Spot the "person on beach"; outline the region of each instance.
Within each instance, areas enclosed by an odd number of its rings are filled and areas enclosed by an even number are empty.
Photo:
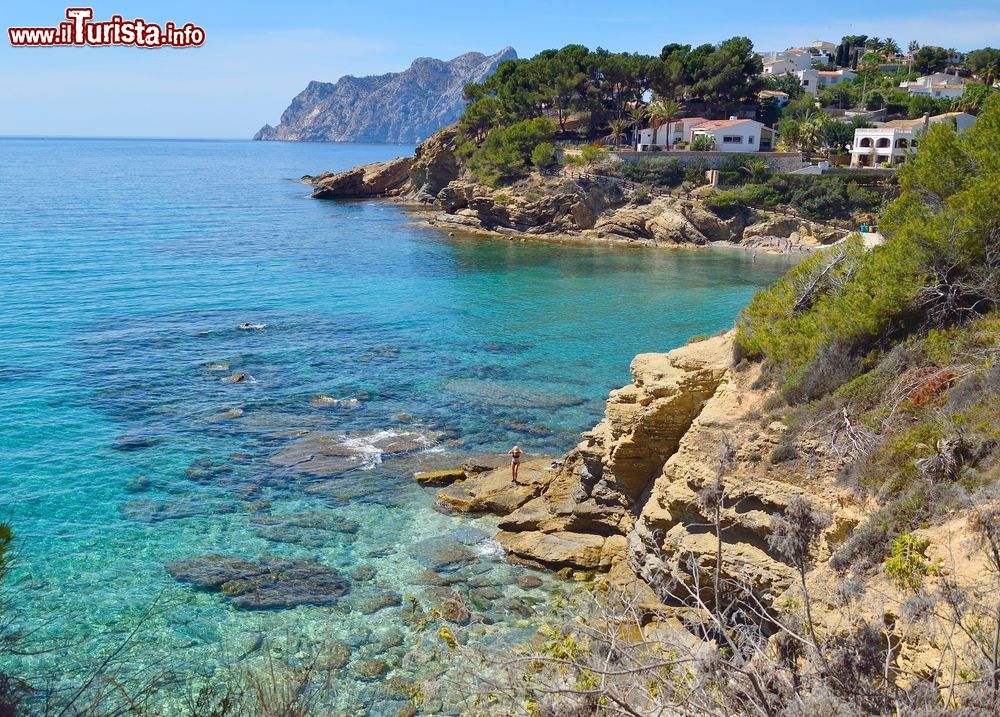
[[[513,481],[517,479],[519,466],[523,455],[524,455],[521,449],[516,444],[508,453],[511,458],[511,472]]]

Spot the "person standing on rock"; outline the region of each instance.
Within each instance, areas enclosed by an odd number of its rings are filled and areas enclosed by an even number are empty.
[[[512,480],[516,481],[521,460],[524,454],[522,450],[516,445],[507,453],[511,458],[511,468]]]

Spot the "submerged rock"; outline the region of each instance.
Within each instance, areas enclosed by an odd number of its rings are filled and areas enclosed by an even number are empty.
[[[332,605],[348,590],[347,582],[338,572],[327,566],[312,561],[265,558],[257,562],[234,556],[211,555],[171,562],[165,567],[174,579],[207,590],[220,592],[236,607],[242,609],[261,609],[293,607],[300,605]]]
[[[227,514],[237,512],[237,505],[229,502],[209,501],[193,496],[161,501],[149,499],[134,500],[121,504],[118,509],[125,517],[140,522],[151,523],[188,518],[197,516]]]
[[[356,522],[342,517],[335,513],[316,510],[299,513],[273,514],[255,515],[250,519],[256,534],[260,537],[275,542],[295,544],[310,547],[323,547],[354,542],[355,534],[361,526]]]
[[[319,666],[326,670],[337,670],[341,669],[347,665],[351,659],[352,649],[348,643],[342,640],[335,640],[326,644],[324,651],[320,654],[319,661]]]
[[[355,664],[354,670],[362,679],[369,680],[377,680],[383,677],[389,670],[389,665],[385,660],[377,659],[361,660]]]
[[[453,538],[446,536],[437,536],[417,542],[411,545],[408,550],[409,555],[430,569],[436,572],[449,572],[476,561],[477,557],[471,549]]]
[[[432,444],[424,435],[412,431],[398,432],[388,430],[365,434],[361,433],[347,435],[323,431],[311,432],[289,444],[271,458],[272,464],[319,476],[331,476],[354,468],[371,467],[381,462],[384,457],[404,454],[425,449]]]

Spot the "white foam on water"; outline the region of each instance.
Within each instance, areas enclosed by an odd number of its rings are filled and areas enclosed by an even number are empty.
[[[356,451],[361,464],[361,470],[370,470],[381,464],[384,452],[377,444],[402,436],[411,436],[416,435],[415,441],[421,444],[421,451],[432,449],[432,443],[427,437],[410,431],[402,432],[391,429],[384,429],[373,433],[364,435],[346,436],[342,439],[342,444]]]
[[[475,547],[475,551],[480,557],[500,560],[504,560],[507,556],[507,552],[499,542],[492,537],[479,543]]]

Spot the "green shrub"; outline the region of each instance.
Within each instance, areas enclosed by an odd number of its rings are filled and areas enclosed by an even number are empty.
[[[885,572],[890,579],[898,589],[916,592],[921,586],[924,577],[935,573],[936,569],[934,564],[927,560],[924,554],[929,545],[929,541],[915,537],[912,533],[907,532],[893,539],[889,557],[885,560]]]
[[[868,353],[877,339],[888,337],[904,328],[907,322],[906,309],[911,306],[924,281],[920,265],[911,247],[902,242],[891,242],[867,252],[859,236],[841,245],[815,254],[795,267],[775,285],[755,296],[737,321],[737,339],[744,356],[765,359],[781,373],[784,390],[796,395],[798,386],[809,379],[810,375],[838,362],[857,366],[855,359]],[[839,377],[843,383],[854,377],[848,374]],[[806,397],[816,397],[816,391],[808,391]],[[834,390],[835,386],[825,386],[824,390]]]
[[[598,145],[586,145],[581,150],[581,154],[580,156],[583,162],[588,164],[596,162],[606,158],[609,154],[608,150]]]
[[[651,199],[649,191],[644,187],[642,187],[636,190],[632,198],[633,202],[640,205],[650,204]]]
[[[516,178],[525,175],[537,145],[550,142],[555,133],[555,124],[544,118],[535,118],[513,124],[505,128],[495,128],[490,131],[483,145],[476,150],[469,159],[469,166],[479,180],[485,184],[495,187],[500,181]]]
[[[715,139],[710,135],[699,134],[694,137],[691,143],[691,151],[713,151],[715,148]]]
[[[685,175],[683,169],[675,158],[663,157],[652,159],[643,159],[633,163],[627,162],[623,163],[615,169],[615,174],[626,179],[642,184],[655,184],[660,186],[673,187],[678,186],[684,179]]]
[[[554,165],[556,163],[555,148],[553,144],[549,142],[541,142],[532,150],[531,157],[531,161],[533,165],[541,169]]]
[[[770,452],[769,460],[771,464],[777,464],[796,459],[799,455],[795,446],[791,441],[783,440]]]
[[[706,207],[715,210],[729,210],[746,206],[747,202],[746,197],[742,189],[729,190],[716,192],[705,198],[704,203]]]

